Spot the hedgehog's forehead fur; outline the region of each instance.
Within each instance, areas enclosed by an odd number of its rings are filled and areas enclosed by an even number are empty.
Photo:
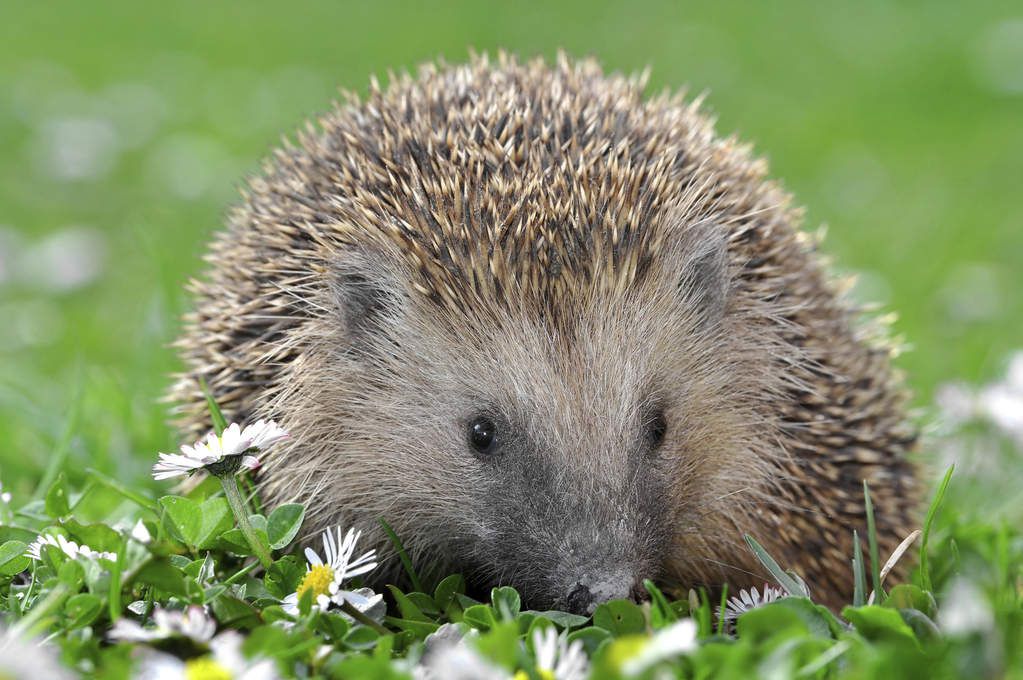
[[[786,193],[765,178],[766,166],[735,140],[715,137],[710,121],[678,96],[642,97],[643,79],[604,74],[593,61],[521,62],[501,54],[495,63],[477,56],[464,66],[424,66],[416,77],[397,75],[362,102],[353,96],[274,154],[213,246],[208,281],[192,282],[199,301],[180,344],[189,369],[174,390],[191,434],[209,427],[198,378],[205,378],[232,418],[277,417],[293,434],[266,465],[263,487],[272,503],[296,498],[308,504],[308,530],[355,521],[386,551],[376,518],[387,518],[416,559],[508,579],[539,605],[559,602],[574,579],[594,579],[592,551],[600,548],[622,571],[602,582],[605,595],[644,570],[686,584],[748,581],[759,568],[742,548],[742,533],[752,533],[810,577],[839,592],[851,542],[848,524],[862,518],[861,479],[869,479],[883,523],[903,524],[914,503],[912,472],[900,455],[913,444],[884,342],[867,342],[825,276]],[[515,452],[494,463],[477,461],[466,446],[465,419],[491,412],[514,437]],[[666,413],[669,433],[654,458],[642,436],[654,412]]]
[[[605,76],[595,62],[560,59],[554,69],[538,60],[523,65],[503,56],[496,68],[483,57],[464,67],[422,67],[418,78],[396,76],[385,91],[374,85],[367,103],[351,101],[301,136],[299,149],[282,150],[274,160],[311,184],[303,190],[331,196],[331,212],[292,201],[261,206],[285,224],[316,223],[328,254],[343,242],[363,247],[375,241],[409,261],[418,292],[455,309],[484,304],[557,313],[591,286],[623,292],[675,243],[681,228],[707,220],[739,220],[761,210],[783,218],[788,198],[761,180],[763,164],[751,162],[732,140],[715,139],[709,120],[695,114],[696,104],[682,106],[680,95],[642,99],[643,77]],[[737,191],[718,181],[726,176]],[[253,180],[256,194],[266,187]]]

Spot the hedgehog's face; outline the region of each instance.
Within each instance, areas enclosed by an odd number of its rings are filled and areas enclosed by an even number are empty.
[[[721,494],[720,465],[705,448],[708,424],[721,418],[716,386],[707,383],[705,368],[717,350],[725,287],[722,252],[714,252],[714,264],[693,260],[650,275],[644,284],[625,294],[590,290],[569,303],[561,322],[534,314],[501,312],[485,303],[454,316],[408,290],[397,274],[347,274],[338,293],[347,329],[344,378],[352,387],[347,399],[342,475],[368,478],[384,488],[340,503],[363,504],[365,514],[378,513],[394,525],[413,553],[461,570],[483,585],[515,585],[530,606],[588,612],[601,601],[641,594],[643,578],[659,578],[680,547],[679,535],[697,530],[709,496]],[[369,496],[382,497],[376,507],[366,507]]]

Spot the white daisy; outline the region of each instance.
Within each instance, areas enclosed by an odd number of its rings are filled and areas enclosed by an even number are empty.
[[[25,555],[35,560],[41,559],[43,547],[49,545],[59,548],[68,558],[75,559],[82,557],[93,559],[103,559],[113,561],[117,559],[116,553],[108,552],[94,551],[86,545],[80,545],[60,535],[55,536],[47,534],[40,534],[36,540],[28,546]]]
[[[132,529],[130,536],[133,539],[142,544],[148,544],[152,541],[152,536],[141,519],[136,522],[136,523]]]
[[[761,594],[756,587],[746,590],[740,590],[738,596],[730,598],[724,612],[724,620],[728,622],[736,620],[742,614],[787,596],[782,589],[765,584]]]
[[[253,469],[259,466],[260,460],[253,454],[262,452],[278,441],[289,435],[273,421],[261,420],[242,429],[236,422],[229,425],[219,437],[214,433],[209,433],[204,441],[200,440],[193,445],[182,445],[180,454],[160,453],[158,462],[153,466],[153,477],[158,480],[187,475],[201,469],[216,474],[232,474],[241,469]]]
[[[546,680],[581,680],[587,676],[588,670],[588,660],[583,651],[583,645],[580,640],[568,645],[566,633],[559,634],[553,627],[534,630],[533,638],[536,666],[540,676]]]
[[[988,637],[995,632],[996,621],[987,597],[975,584],[959,576],[947,590],[938,611],[936,624],[949,637],[962,637],[978,633]]]
[[[225,631],[209,642],[211,654],[183,661],[174,656],[162,653],[152,652],[143,658],[133,677],[137,680],[174,680],[217,679],[226,678],[232,680],[275,680],[280,677],[273,661],[268,659],[248,660],[241,654],[242,636],[234,631]]]
[[[216,622],[209,617],[201,606],[193,605],[183,611],[158,608],[153,612],[153,628],[145,628],[135,621],[123,618],[119,619],[108,633],[108,638],[113,641],[136,642],[147,642],[177,637],[184,637],[201,644],[209,643],[216,630]]]
[[[412,672],[413,680],[514,680],[512,675],[483,658],[475,648],[463,642],[442,645],[425,656],[421,663]]]
[[[15,680],[43,679],[48,680],[69,680],[77,675],[63,667],[59,661],[59,650],[56,646],[20,636],[13,630],[0,626],[0,678]]]
[[[694,619],[685,619],[660,630],[647,641],[642,642],[638,652],[625,660],[621,666],[622,673],[627,677],[640,675],[648,669],[659,663],[692,651],[697,648],[697,627]]]
[[[340,605],[346,601],[360,611],[364,612],[382,602],[382,596],[367,589],[344,590],[340,587],[345,580],[369,572],[377,566],[375,551],[371,549],[352,561],[352,556],[361,533],[351,528],[342,540],[341,529],[336,527],[336,537],[329,528],[322,535],[325,559],[311,548],[305,548],[305,554],[308,562],[306,574],[294,593],[287,596],[282,603],[283,609],[293,615],[298,613],[298,602],[307,590],[312,592],[314,605],[326,610],[332,604]]]

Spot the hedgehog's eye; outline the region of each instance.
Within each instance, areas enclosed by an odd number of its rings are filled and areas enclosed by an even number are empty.
[[[469,443],[476,452],[482,454],[487,454],[493,451],[495,447],[496,435],[496,425],[491,419],[485,416],[481,416],[474,419],[469,423],[468,434]]]
[[[647,428],[647,436],[652,448],[656,449],[661,445],[665,437],[667,430],[667,423],[666,418],[663,412],[659,411],[648,421]]]

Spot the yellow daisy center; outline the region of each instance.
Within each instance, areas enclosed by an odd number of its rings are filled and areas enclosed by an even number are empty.
[[[550,670],[537,668],[536,671],[537,676],[543,680],[555,680],[555,674]],[[518,670],[513,677],[513,680],[529,680],[529,675],[523,670]]]
[[[185,663],[184,676],[186,680],[231,680],[232,676],[231,672],[222,665],[210,657],[203,657],[190,660]]]
[[[620,668],[627,661],[639,654],[648,643],[648,639],[642,636],[636,635],[628,635],[616,639],[609,649],[607,653],[614,666]]]
[[[299,601],[306,591],[312,591],[312,595],[314,600],[319,596],[329,594],[329,588],[334,578],[334,572],[328,565],[318,565],[309,570],[298,587],[296,591]]]

